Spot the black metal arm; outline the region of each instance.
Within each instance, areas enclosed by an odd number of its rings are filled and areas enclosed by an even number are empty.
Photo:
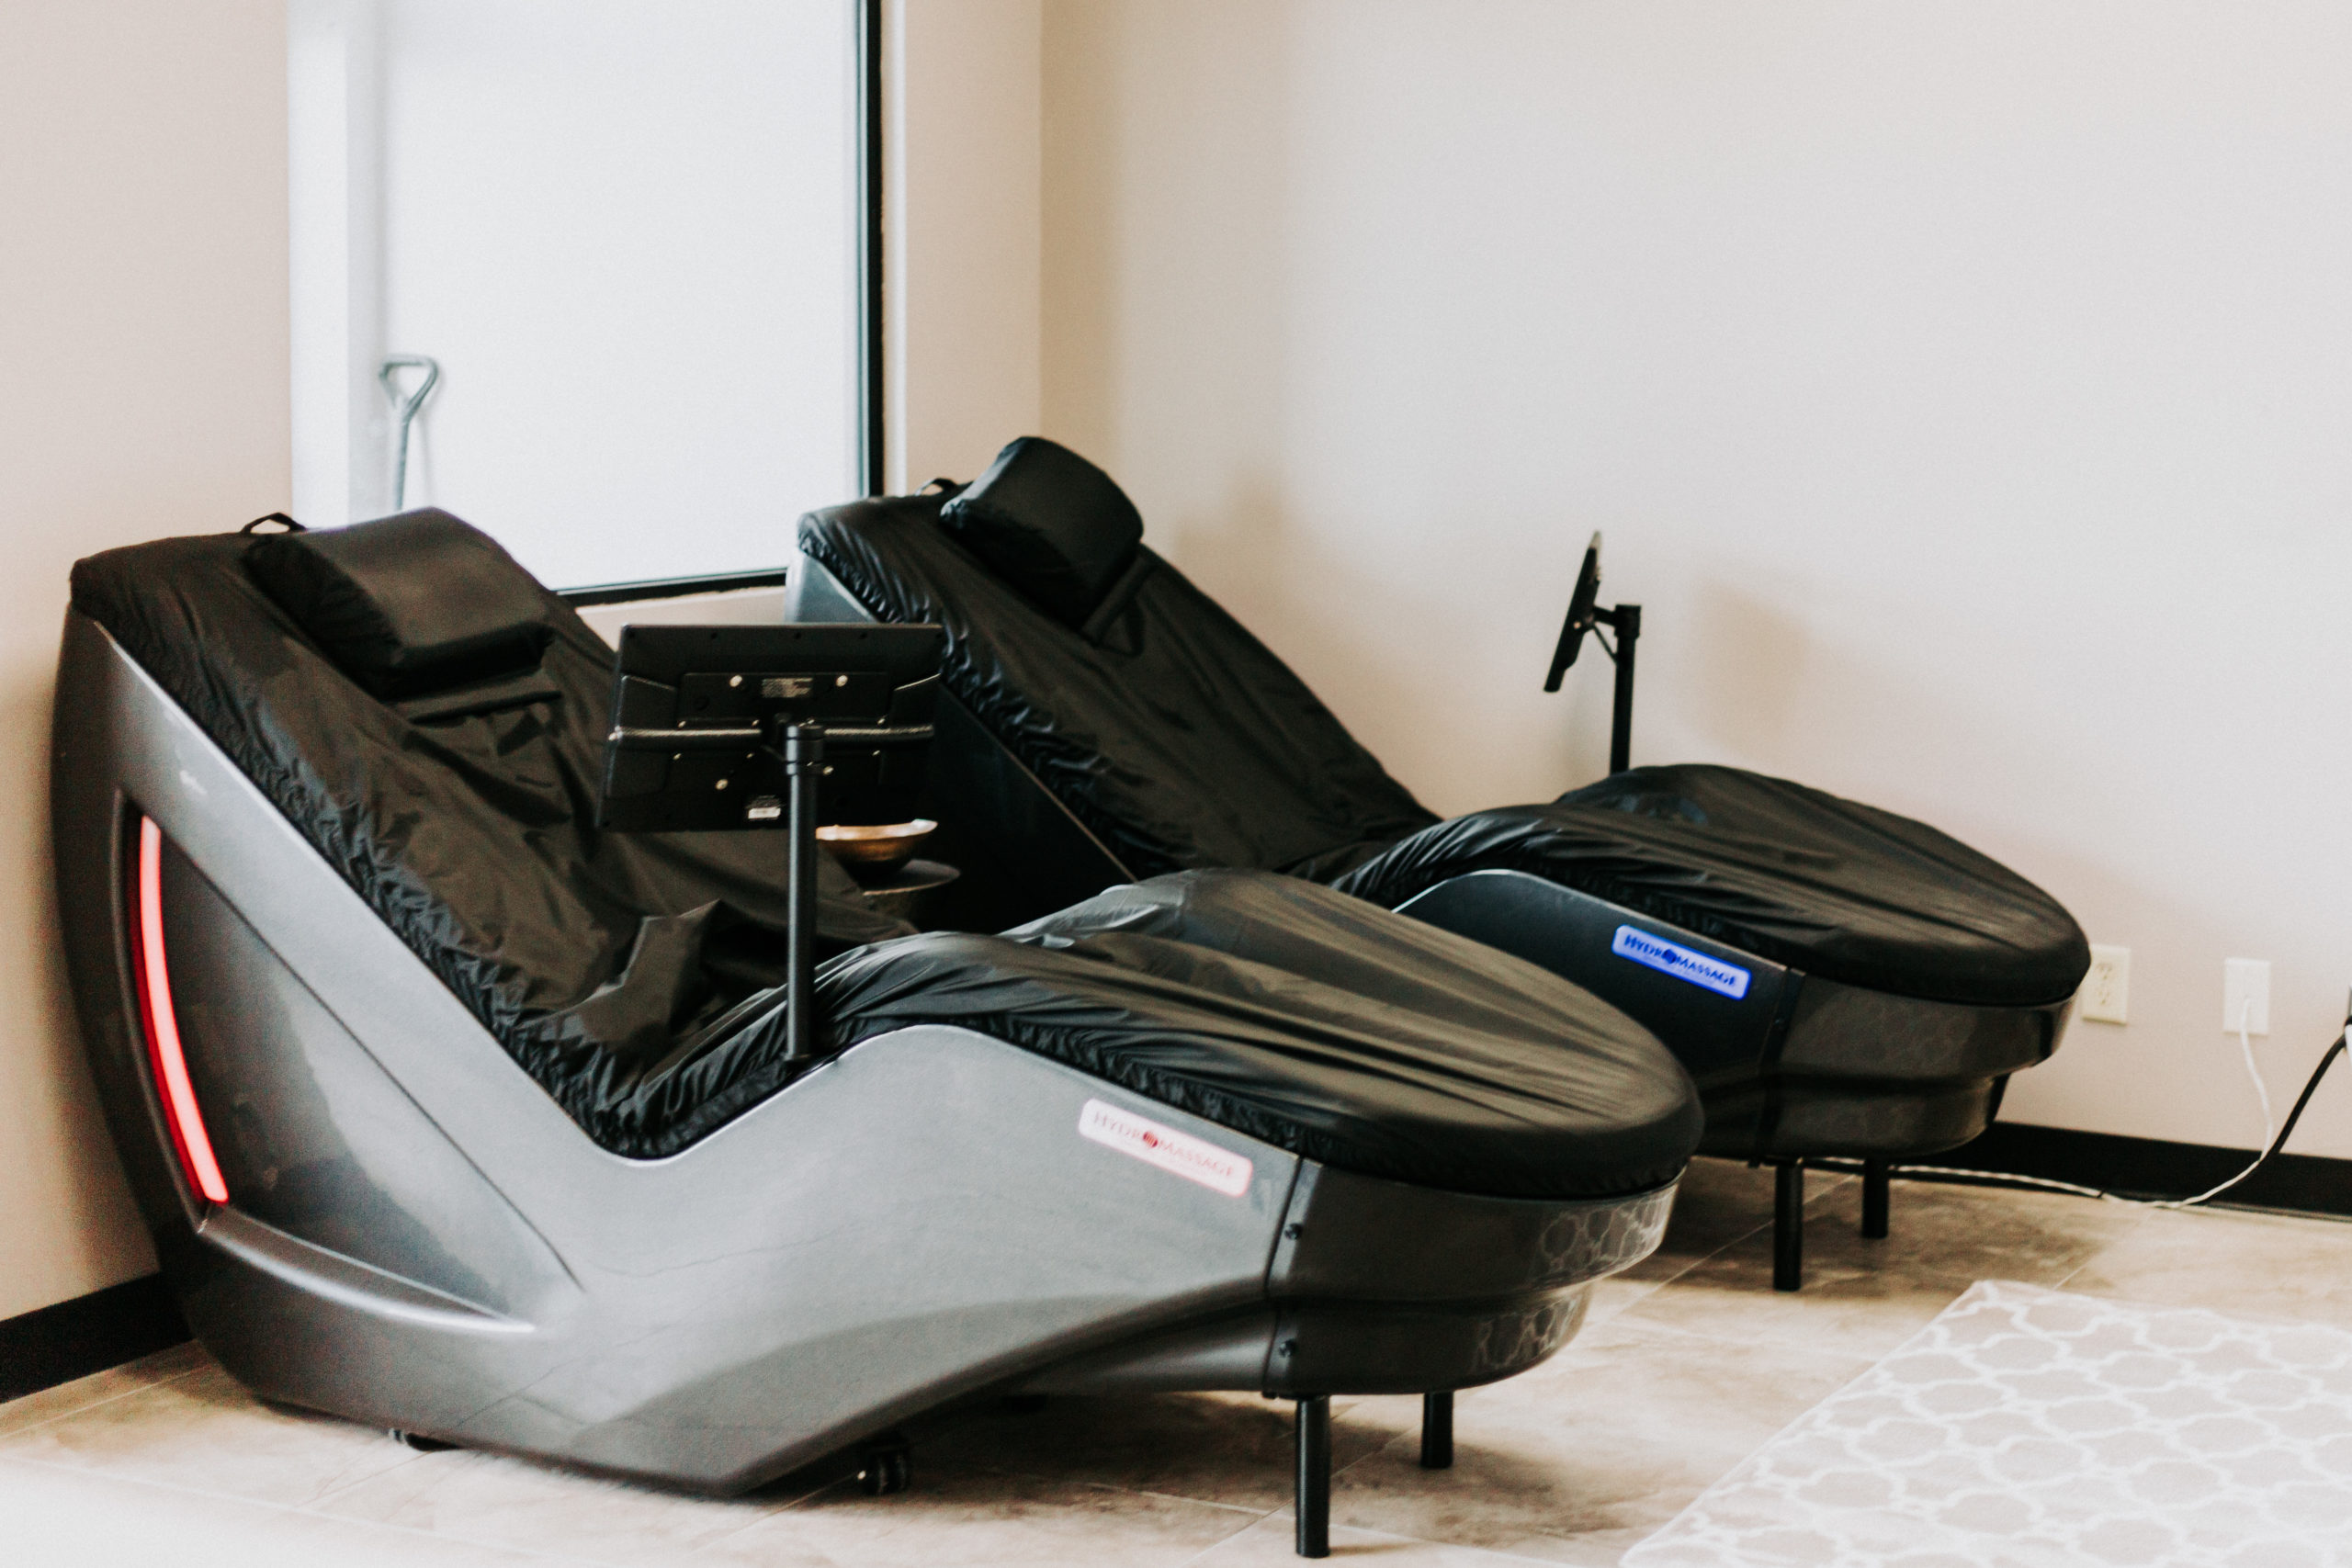
[[[1637,604],[1621,604],[1611,609],[1594,611],[1594,621],[1611,626],[1617,634],[1614,647],[1603,643],[1614,664],[1614,686],[1610,770],[1612,774],[1630,768],[1630,743],[1633,712],[1636,646],[1641,628],[1641,607]]]
[[[654,728],[615,728],[607,738],[620,750],[675,753],[715,751],[736,752],[768,748],[781,757],[785,732],[791,727],[780,724],[772,728],[753,727]],[[925,744],[933,739],[933,726],[925,724],[897,726],[822,726],[823,736],[840,744],[873,748],[893,748]],[[800,728],[820,728],[810,723]]]
[[[815,904],[818,847],[816,840],[817,795],[827,736],[821,726],[804,722],[784,729],[780,745],[770,745],[784,760],[789,793],[789,830],[787,917],[786,1061],[805,1064],[813,1055]]]

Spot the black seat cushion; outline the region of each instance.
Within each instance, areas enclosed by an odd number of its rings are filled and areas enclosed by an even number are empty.
[[[1673,1179],[1698,1142],[1702,1117],[1688,1076],[1651,1033],[1591,995],[1521,960],[1300,880],[1261,874],[1193,872],[1115,889],[1002,937],[925,936],[868,948],[829,964],[820,979],[839,1044],[917,1022],[955,1023],[997,1036],[1207,1120],[1335,1168],[1445,1190],[1527,1198],[1599,1197],[1651,1189]]]
[[[1634,768],[1544,806],[1511,807],[1462,817],[1415,835],[1340,879],[1339,887],[1391,908],[1446,878],[1483,869],[1520,870],[1587,892],[1826,979],[1928,999],[1977,1005],[2037,1006],[2071,997],[2089,965],[2088,946],[2076,923],[2050,895],[1997,863],[1925,824],[1786,781],[1716,765]]]
[[[942,674],[945,687],[1140,878],[1181,868],[1233,866],[1330,877],[1437,819],[1399,785],[1277,657],[1171,567],[1158,562],[1099,641],[1044,612],[941,527],[937,498],[917,497],[853,503],[810,514],[800,523],[801,546],[880,620],[940,624],[948,637]]]
[[[942,525],[1008,582],[1069,626],[1082,626],[1136,559],[1144,526],[1136,507],[1107,474],[1073,452],[1042,437],[1022,437],[1007,445],[979,479],[946,501],[940,513]]]

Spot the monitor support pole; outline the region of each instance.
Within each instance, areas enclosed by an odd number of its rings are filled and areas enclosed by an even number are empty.
[[[1595,610],[1594,622],[1612,627],[1616,633],[1615,647],[1608,649],[1615,666],[1610,771],[1613,774],[1629,769],[1636,648],[1641,627],[1641,605],[1622,604],[1611,609]]]
[[[831,770],[824,761],[829,745],[843,757],[922,746],[934,739],[934,727],[930,722],[823,725],[783,714],[768,716],[754,724],[655,728],[616,725],[607,736],[608,758],[637,752],[675,757],[683,753],[718,753],[736,760],[763,750],[784,767],[787,797],[783,822],[768,798],[755,796],[736,821],[712,823],[704,817],[692,821],[694,831],[734,828],[786,829],[789,835],[786,897],[786,1060],[800,1066],[818,1056],[814,980],[820,847],[817,839],[820,781]],[[625,830],[679,830],[642,820]]]
[[[813,1057],[814,958],[816,911],[818,785],[822,771],[825,732],[820,725],[803,722],[785,727],[780,748],[789,788],[787,931],[788,963],[785,1056],[791,1063],[806,1063]]]

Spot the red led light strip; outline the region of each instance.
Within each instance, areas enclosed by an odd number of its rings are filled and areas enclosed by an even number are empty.
[[[163,834],[153,818],[141,817],[135,890],[134,983],[139,993],[151,1066],[165,1108],[177,1156],[189,1184],[210,1203],[226,1204],[229,1195],[190,1081],[172,998],[164,946],[161,889]]]

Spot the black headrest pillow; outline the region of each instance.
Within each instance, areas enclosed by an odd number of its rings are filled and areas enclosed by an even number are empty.
[[[942,507],[941,525],[1006,581],[1071,626],[1081,626],[1136,560],[1144,530],[1139,512],[1108,475],[1080,456],[1043,437],[1024,436],[1004,446],[984,475]]]
[[[246,554],[247,569],[274,601],[352,678],[381,700],[407,698],[536,669],[553,633],[543,592],[537,581],[488,536],[445,511],[427,509],[345,527],[264,536]]]

